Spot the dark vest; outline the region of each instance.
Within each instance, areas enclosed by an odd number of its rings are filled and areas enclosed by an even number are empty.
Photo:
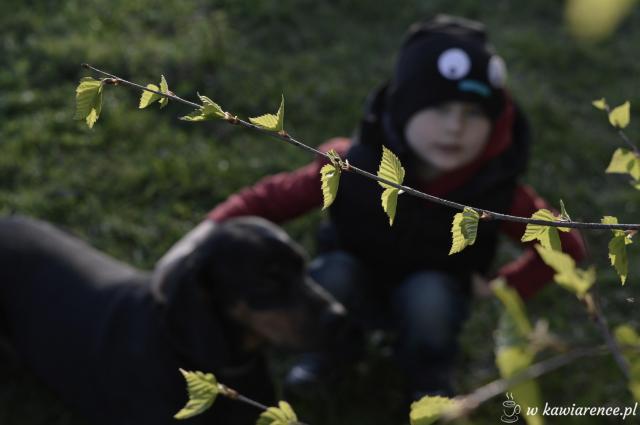
[[[330,209],[330,217],[337,247],[346,250],[361,260],[373,271],[388,282],[400,280],[409,273],[421,270],[442,270],[466,279],[473,272],[487,273],[495,255],[500,221],[481,221],[475,244],[454,255],[448,255],[451,245],[451,224],[455,213],[459,211],[405,194],[399,196],[394,224],[390,227],[388,217],[382,208],[380,199],[383,189],[378,183],[356,174],[347,172],[342,174],[337,197]],[[483,165],[477,173],[461,186],[445,195],[446,199],[467,205],[507,214],[511,204],[518,177],[525,169],[528,155],[529,133],[526,120],[518,108],[514,122],[512,142],[506,150]],[[370,108],[346,157],[352,165],[376,174],[382,155],[382,144],[398,152],[406,172],[405,185],[418,189],[420,184],[408,159],[401,149],[394,149],[394,141],[390,141],[389,132],[384,131],[380,112],[384,96],[379,91],[370,104]]]

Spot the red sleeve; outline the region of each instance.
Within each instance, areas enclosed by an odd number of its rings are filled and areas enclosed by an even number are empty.
[[[517,259],[501,268],[498,274],[506,279],[510,286],[514,287],[524,299],[529,299],[553,278],[554,271],[543,262],[533,247],[533,243],[529,242],[525,246],[525,252]],[[542,198],[529,186],[519,186],[516,190],[510,211],[510,215],[529,217],[539,209],[545,208],[553,211],[544,199]],[[559,232],[563,251],[568,254],[577,262],[581,261],[586,255],[585,245],[580,234],[575,228],[568,232]],[[519,241],[524,233],[526,225],[521,223],[503,222],[501,230],[514,240]]]
[[[250,215],[260,216],[277,223],[281,223],[299,216],[322,205],[323,200],[319,170],[329,161],[318,155],[314,161],[291,172],[284,172],[263,178],[254,185],[243,189],[231,196],[208,213],[207,218],[220,222],[232,217]],[[345,155],[350,145],[350,138],[334,138],[326,142],[317,149],[324,152],[334,149],[341,156]]]

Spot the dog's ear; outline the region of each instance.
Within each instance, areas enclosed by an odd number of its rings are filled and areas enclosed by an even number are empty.
[[[210,282],[203,281],[203,270],[207,267],[213,253],[214,240],[218,225],[212,221],[205,220],[176,243],[161,259],[154,270],[152,280],[152,293],[159,306],[164,324],[175,347],[196,364],[192,368],[199,364],[206,365],[212,353],[219,359],[226,358],[224,335],[219,318],[216,314]]]
[[[179,298],[178,293],[182,291],[182,281],[187,277],[191,278],[196,276],[204,265],[207,256],[205,251],[218,226],[214,221],[205,220],[193,229],[171,247],[158,262],[154,270],[152,282],[152,290],[156,299],[167,305]]]

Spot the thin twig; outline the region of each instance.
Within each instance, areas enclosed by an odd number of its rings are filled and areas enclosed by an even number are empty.
[[[631,148],[637,156],[640,156],[640,152],[633,142],[629,139],[622,129],[618,128],[617,131],[618,134],[621,138],[627,145],[631,147]]]
[[[523,370],[513,377],[506,379],[499,379],[491,382],[476,389],[472,393],[457,398],[460,402],[457,408],[443,419],[450,420],[466,415],[477,408],[483,403],[496,396],[505,393],[507,389],[524,381],[537,378],[545,374],[571,363],[580,358],[600,355],[604,355],[608,353],[607,347],[603,346],[577,349],[571,351],[536,363]]]
[[[237,391],[223,384],[218,383],[218,387],[220,391],[220,394],[232,400],[239,401],[257,408],[258,409],[265,411],[268,409],[268,406],[253,400],[249,398],[244,396]]]
[[[601,308],[599,298],[592,291],[593,308],[591,309],[592,317],[596,322],[617,365],[624,375],[628,382],[631,378],[630,367],[621,350],[619,345],[609,329],[608,322]]]
[[[493,219],[528,224],[534,224],[552,227],[561,227],[583,229],[630,230],[640,230],[640,224],[609,224],[590,222],[562,221],[549,221],[503,214],[443,199],[388,180],[349,164],[344,170],[354,172],[368,178],[393,187],[403,191],[410,195],[459,210],[472,207],[483,219]],[[322,152],[299,141],[285,133],[280,134],[260,127],[230,115],[227,122],[257,131],[286,142],[325,158],[331,161],[329,153]],[[81,65],[100,74],[107,76],[116,82],[150,92],[196,108],[201,108],[202,105],[186,100],[172,94],[163,93],[126,80],[96,68],[88,64]]]
[[[111,82],[112,83],[117,84],[121,83],[141,90],[150,92],[158,95],[164,97],[174,100],[196,108],[201,108],[202,105],[183,99],[173,94],[160,92],[130,81],[121,78],[96,68],[86,63],[82,63],[82,67],[92,70],[98,73],[106,76],[115,81]]]
[[[220,394],[232,400],[238,401],[247,404],[256,408],[263,411],[268,411],[269,407],[265,405],[247,397],[241,394],[237,391],[225,385],[218,383],[218,387],[220,391]],[[295,425],[309,425],[302,422],[297,421],[290,424]]]
[[[615,126],[616,129],[618,134],[623,141],[625,143],[633,150],[636,155],[640,157],[640,152],[634,143],[629,139],[621,127]],[[612,110],[611,110],[610,106],[605,104],[605,109],[608,115],[610,114]]]

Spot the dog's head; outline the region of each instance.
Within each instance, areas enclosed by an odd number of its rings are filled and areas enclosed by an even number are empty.
[[[193,327],[219,327],[218,321],[211,318],[217,315],[236,324],[240,330],[283,348],[312,349],[323,342],[323,336],[329,337],[344,319],[344,308],[307,276],[305,252],[281,228],[266,220],[255,217],[241,217],[218,224],[208,221],[203,222],[173,247],[160,262],[154,273],[154,292],[164,306],[168,323],[186,334],[197,332]],[[183,335],[185,341],[189,335]]]

